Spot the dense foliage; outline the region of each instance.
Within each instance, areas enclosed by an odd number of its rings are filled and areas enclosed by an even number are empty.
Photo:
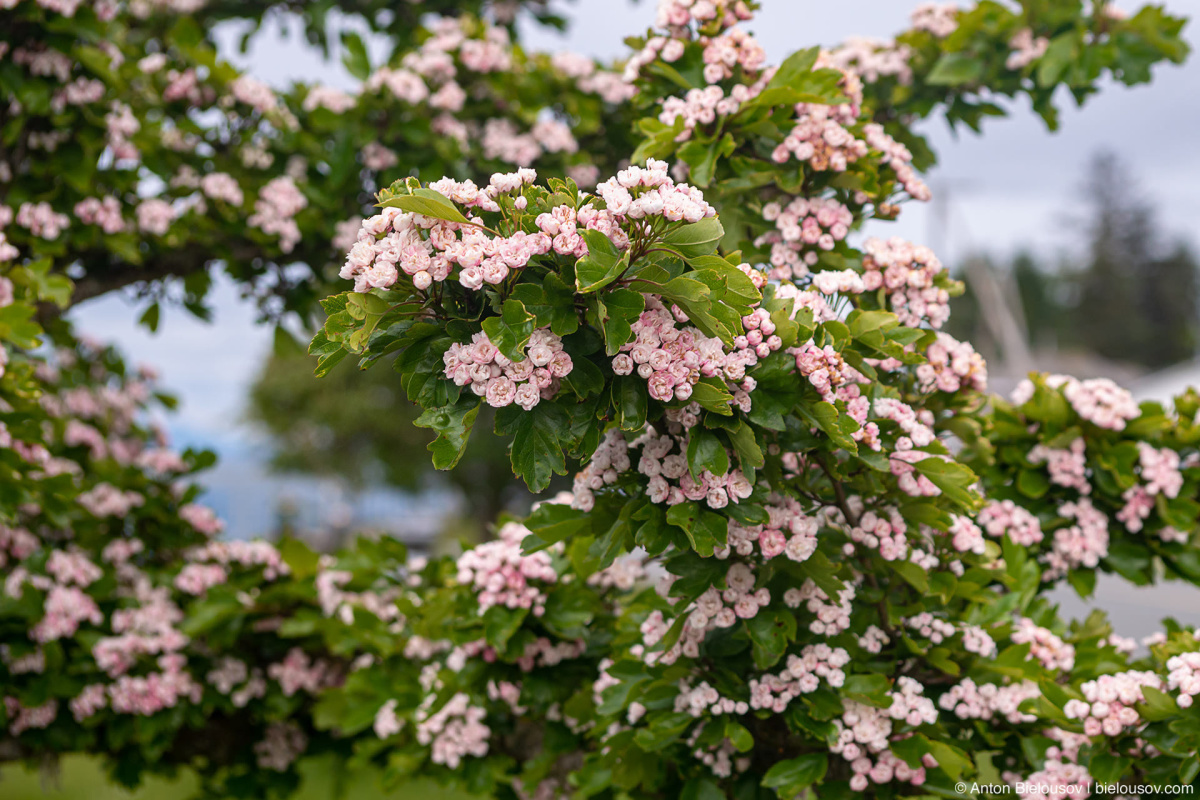
[[[866,219],[894,219],[904,202],[929,197],[919,174],[933,159],[909,125],[929,113],[972,126],[1001,111],[993,97],[1026,95],[1049,122],[1057,87],[1086,99],[1103,75],[1138,84],[1157,60],[1182,58],[1181,21],[1152,6],[1127,19],[1103,3],[1041,2],[922,7],[897,40],[800,51],[774,68],[749,33],[753,3],[666,0],[603,107],[630,120],[631,156],[598,135],[540,174],[509,149],[520,170],[490,174],[486,150],[478,160],[402,150],[414,174],[379,193],[380,210],[346,230],[342,277],[355,287],[321,301],[328,318],[311,346],[322,375],[352,355],[365,368],[385,362],[435,438],[431,460],[443,470],[458,463],[486,403],[517,475],[538,492],[573,459],[583,463],[572,491],[539,504],[527,520],[500,519],[495,538],[452,559],[409,561],[398,542],[364,541],[336,556],[315,556],[300,545],[213,541],[220,525],[182,480],[207,457],[164,451],[140,419],[150,389],[99,346],[36,350],[37,336],[69,337],[46,303],[68,304],[72,286],[114,271],[86,263],[74,248],[81,229],[118,257],[92,203],[66,220],[17,193],[0,320],[7,370],[0,379],[4,594],[0,598],[6,751],[16,758],[81,751],[105,754],[120,779],[191,765],[216,797],[286,794],[302,756],[327,753],[499,797],[721,798],[984,793],[987,786],[1026,781],[1082,796],[1105,782],[1191,784],[1200,772],[1200,641],[1173,625],[1141,655],[1098,616],[1068,624],[1044,595],[1063,579],[1086,594],[1100,570],[1145,583],[1165,576],[1200,582],[1196,545],[1200,467],[1197,396],[1139,407],[1114,383],[1035,375],[1009,403],[987,396],[984,360],[942,331],[956,286],[929,249],[895,239],[851,243]],[[330,247],[332,208],[312,159],[304,192],[271,180],[228,210],[231,230],[206,232],[194,200],[174,246],[206,256],[242,236],[260,247]],[[351,118],[291,126],[292,106],[255,87],[231,101],[255,107],[253,128],[283,156],[334,152],[340,136],[354,139],[352,154],[379,137]],[[437,24],[428,41],[499,91],[522,84],[494,27],[463,21]],[[9,10],[39,31],[91,24],[96,10],[48,0]],[[380,85],[410,87],[419,70],[401,54]],[[198,183],[219,171],[215,146],[196,149]],[[13,171],[26,186],[51,162],[26,154]],[[346,215],[373,176],[355,170]],[[586,179],[567,165],[605,168]],[[312,297],[319,282],[292,284]]]

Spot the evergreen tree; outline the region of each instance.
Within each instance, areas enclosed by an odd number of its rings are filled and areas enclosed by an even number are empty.
[[[1125,166],[1113,154],[1097,154],[1090,167],[1083,197],[1089,208],[1087,227],[1089,260],[1077,276],[1077,301],[1069,317],[1070,342],[1106,358],[1160,368],[1190,357],[1194,350],[1197,309],[1197,264],[1188,251],[1181,247],[1165,258],[1151,205],[1141,197]]]

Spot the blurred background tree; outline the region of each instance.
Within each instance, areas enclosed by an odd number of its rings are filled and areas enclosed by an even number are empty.
[[[389,488],[412,492],[451,487],[463,497],[464,518],[447,519],[444,534],[456,534],[477,541],[502,511],[526,512],[533,497],[522,483],[514,477],[505,446],[497,437],[473,436],[459,465],[448,473],[435,471],[424,448],[436,437],[432,431],[414,426],[419,410],[406,399],[394,372],[385,366],[362,372],[345,362],[320,381],[312,379],[313,360],[297,347],[279,346],[267,359],[249,392],[247,411],[249,421],[269,437],[271,467],[283,474],[299,474],[336,480],[351,498],[369,488]],[[494,425],[494,412],[485,405],[474,425],[482,431]]]
[[[981,343],[982,350],[1004,360],[1011,357],[988,321],[983,297],[993,302],[990,292],[981,285],[980,274],[994,275],[1039,367],[1054,368],[1045,361],[1065,352],[1129,365],[1141,371],[1158,370],[1195,357],[1200,313],[1200,265],[1189,248],[1162,230],[1154,204],[1142,194],[1133,175],[1116,155],[1102,152],[1090,159],[1080,191],[1082,218],[1070,221],[1083,233],[1079,255],[1040,260],[1022,251],[1004,265],[982,256],[964,268],[967,292],[952,303],[951,329],[954,336]]]

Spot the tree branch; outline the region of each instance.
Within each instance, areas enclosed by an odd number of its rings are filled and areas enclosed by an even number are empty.
[[[134,264],[120,259],[108,250],[96,250],[85,252],[77,262],[87,274],[76,281],[70,307],[133,284],[161,280],[172,277],[183,277],[206,269],[215,262],[222,261],[242,262],[267,258],[260,248],[248,242],[234,244],[224,256],[199,248],[175,249],[157,253],[144,264]]]

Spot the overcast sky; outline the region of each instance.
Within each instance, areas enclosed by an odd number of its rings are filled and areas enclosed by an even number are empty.
[[[1023,103],[1009,119],[988,121],[983,138],[967,132],[955,139],[939,122],[926,126],[942,164],[929,178],[935,193],[948,198],[949,229],[935,241],[947,262],[981,250],[1003,255],[1027,246],[1049,256],[1075,245],[1072,231],[1064,223],[1078,203],[1077,187],[1089,157],[1103,148],[1120,154],[1160,210],[1164,229],[1198,247],[1200,234],[1200,57],[1181,67],[1156,68],[1153,83],[1131,89],[1109,85],[1082,110],[1065,109],[1060,132],[1052,135]],[[271,331],[254,326],[254,310],[239,300],[235,289],[224,279],[217,284],[215,322],[203,324],[178,311],[166,314],[157,336],[136,327],[134,310],[116,295],[86,304],[73,314],[81,330],[120,343],[132,359],[158,365],[167,387],[183,396],[182,411],[169,421],[177,437],[188,443],[212,445],[227,457],[256,462],[262,454],[240,421],[247,387],[270,348]],[[886,37],[907,26],[909,4],[900,0],[848,0],[813,2],[806,0],[764,0],[764,9],[751,26],[776,62],[794,50],[815,43],[832,45],[853,34]],[[571,50],[608,59],[624,55],[623,37],[645,30],[654,14],[654,1],[579,0],[562,6],[574,22],[564,37],[529,26],[524,35],[528,47],[552,51]],[[276,25],[258,37],[253,51],[245,57],[233,52],[234,26],[224,26],[218,34],[233,61],[278,87],[294,80],[317,81],[348,87],[352,83],[340,66],[324,64],[293,35],[285,40]],[[907,206],[900,222],[873,232],[927,242],[932,238],[925,209],[914,203]],[[1125,628],[1179,606],[1180,595],[1168,591],[1149,602],[1166,608],[1133,612]],[[1167,0],[1166,7],[1176,13],[1200,17],[1200,0]],[[1200,41],[1195,23],[1185,33],[1195,50]],[[1122,591],[1114,602],[1147,605]],[[1133,10],[1130,0],[1119,0],[1118,5]],[[259,524],[256,517],[239,526]]]

